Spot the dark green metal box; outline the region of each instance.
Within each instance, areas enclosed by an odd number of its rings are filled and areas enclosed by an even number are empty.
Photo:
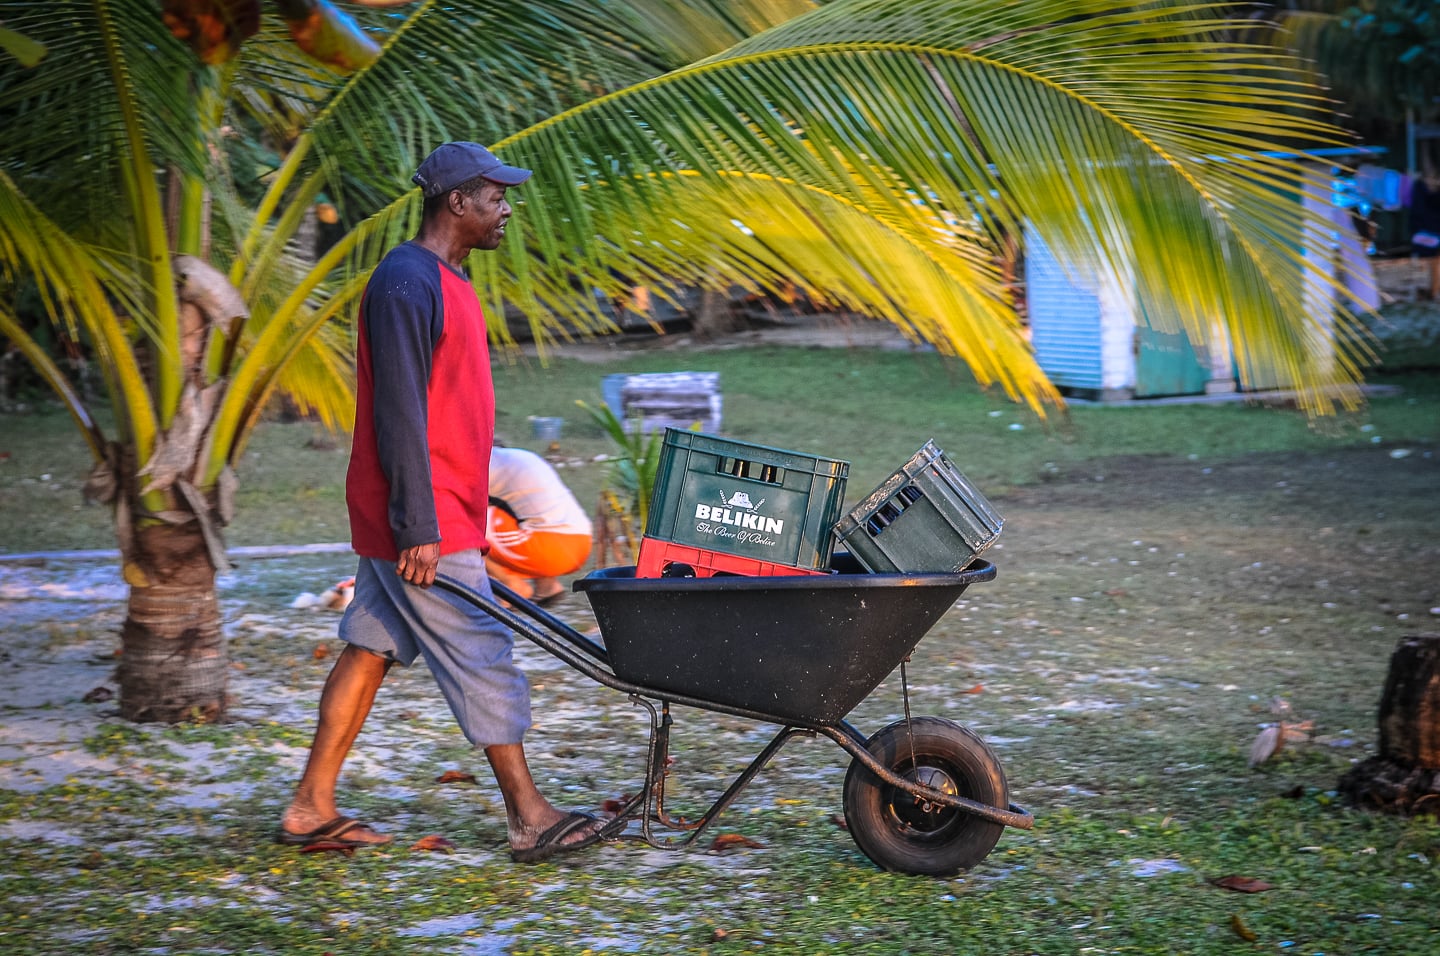
[[[977,554],[994,543],[1003,527],[1004,518],[931,440],[860,503],[836,522],[836,540],[871,572],[956,572],[967,566]]]
[[[828,569],[833,545],[832,529],[841,512],[850,463],[668,427],[664,435],[645,536],[692,547],[803,568]]]

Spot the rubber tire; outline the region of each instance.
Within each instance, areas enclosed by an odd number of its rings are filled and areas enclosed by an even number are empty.
[[[1005,827],[957,809],[941,807],[931,814],[904,803],[913,799],[901,789],[883,781],[855,758],[848,769],[844,789],[844,807],[848,830],[863,853],[884,870],[920,875],[949,876],[978,864],[995,847]],[[1008,786],[998,758],[979,737],[958,724],[940,717],[913,718],[908,729],[904,721],[897,722],[872,735],[866,748],[884,766],[903,777],[911,771],[912,735],[915,766],[941,770],[953,780],[956,794],[996,808],[1009,808]]]

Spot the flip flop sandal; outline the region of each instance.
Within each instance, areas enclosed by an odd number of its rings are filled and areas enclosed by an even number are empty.
[[[306,833],[292,833],[281,828],[276,837],[276,842],[288,846],[308,846],[319,843],[326,843],[352,847],[380,846],[391,842],[393,837],[386,835],[386,839],[379,841],[358,840],[345,835],[359,829],[365,829],[378,833],[366,823],[347,816],[339,816]]]
[[[597,822],[597,818],[588,813],[574,811],[540,834],[534,846],[529,848],[512,850],[511,854],[513,861],[521,863],[536,863],[564,853],[582,849],[593,845],[603,839],[599,828],[582,839],[567,843],[563,842],[565,838],[581,828]]]

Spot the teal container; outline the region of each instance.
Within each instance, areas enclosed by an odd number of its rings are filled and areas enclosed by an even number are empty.
[[[835,535],[840,545],[850,552],[867,570],[877,573],[905,573],[956,572],[966,567],[981,551],[993,544],[1003,527],[1004,518],[931,440],[860,503],[836,522]]]
[[[649,538],[801,568],[824,569],[829,568],[835,523],[841,512],[850,463],[669,427],[664,434],[646,532]]]

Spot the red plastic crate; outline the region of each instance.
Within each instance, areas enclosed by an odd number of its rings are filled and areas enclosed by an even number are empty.
[[[635,578],[657,578],[665,576],[666,569],[672,565],[685,565],[692,569],[695,577],[709,577],[719,574],[750,576],[823,575],[830,572],[815,569],[781,564],[725,553],[700,549],[648,537],[643,537],[635,574]]]

